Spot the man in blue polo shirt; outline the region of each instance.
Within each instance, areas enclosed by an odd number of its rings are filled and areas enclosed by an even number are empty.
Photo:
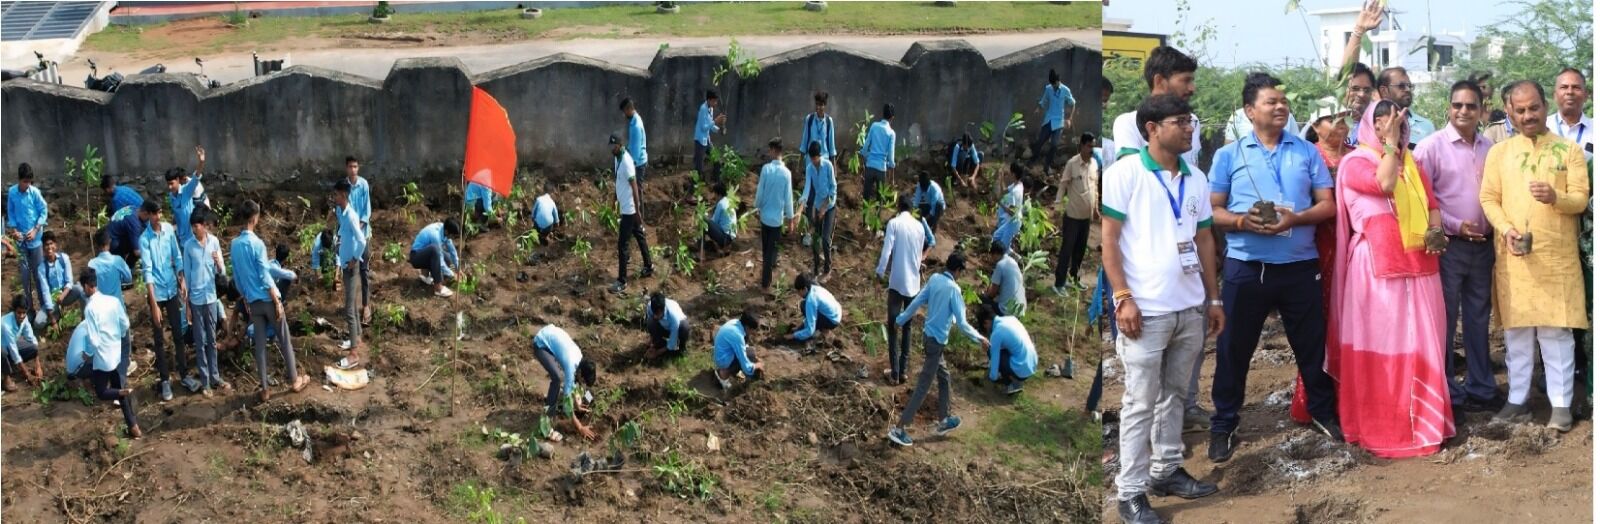
[[[864,171],[862,195],[863,200],[879,198],[879,188],[889,176],[889,172],[895,167],[895,146],[896,134],[892,127],[892,121],[895,115],[895,107],[890,104],[885,104],[882,110],[881,119],[871,124],[860,153],[864,160]]]
[[[1334,217],[1333,181],[1316,147],[1285,130],[1289,105],[1278,80],[1264,73],[1253,73],[1244,80],[1243,103],[1255,131],[1216,153],[1211,172],[1211,199],[1215,224],[1227,231],[1228,257],[1224,262],[1222,298],[1228,322],[1218,339],[1216,373],[1211,394],[1217,410],[1211,421],[1211,443],[1208,454],[1214,462],[1228,461],[1237,445],[1234,436],[1244,399],[1246,379],[1265,319],[1271,311],[1278,310],[1304,382],[1308,408],[1318,430],[1336,442],[1345,440],[1336,419],[1334,385],[1323,369],[1326,333],[1318,255],[1314,241],[1316,224]],[[1256,203],[1271,202],[1276,212],[1261,210]],[[1266,220],[1275,213],[1277,221]]]
[[[711,146],[710,139],[711,133],[721,131],[720,125],[725,124],[726,114],[715,114],[719,104],[719,98],[716,90],[706,90],[705,100],[698,110],[694,136],[694,143],[693,164],[695,171],[699,173],[704,180],[709,174],[705,171],[704,160]]]
[[[1042,160],[1047,173],[1053,165],[1057,142],[1065,127],[1071,124],[1073,118],[1067,114],[1069,110],[1075,115],[1076,109],[1075,100],[1070,89],[1062,83],[1060,75],[1052,68],[1049,72],[1049,80],[1038,103],[1038,110],[1044,110],[1044,118],[1037,137],[1032,146],[1032,156],[1029,164]],[[1041,149],[1046,152],[1041,156]]]

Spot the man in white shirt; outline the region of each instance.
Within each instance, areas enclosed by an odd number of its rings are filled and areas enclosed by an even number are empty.
[[[653,276],[653,267],[641,218],[638,212],[637,202],[641,199],[636,176],[636,166],[628,151],[623,148],[620,139],[613,134],[609,139],[609,143],[613,157],[615,177],[614,186],[620,217],[618,244],[618,268],[617,279],[611,288],[612,292],[621,294],[627,286],[629,257],[627,250],[627,243],[630,238],[636,241],[645,266],[640,276],[645,277]]]
[[[1182,435],[1186,389],[1195,360],[1200,357],[1206,339],[1222,330],[1224,315],[1217,285],[1217,267],[1206,176],[1183,160],[1194,122],[1189,104],[1174,94],[1148,97],[1135,113],[1151,145],[1117,162],[1105,172],[1101,221],[1105,272],[1113,294],[1117,353],[1124,367],[1125,390],[1122,401],[1119,440],[1122,468],[1116,479],[1119,516],[1127,524],[1157,524],[1162,521],[1151,506],[1146,492],[1192,499],[1214,494],[1218,487],[1194,478],[1182,468],[1184,446]]]
[[[1187,102],[1195,91],[1195,75],[1198,65],[1194,59],[1169,46],[1161,46],[1152,50],[1144,65],[1144,77],[1152,97],[1162,95],[1173,95]],[[1113,137],[1118,149],[1115,155],[1116,160],[1131,154],[1136,154],[1148,144],[1137,122],[1135,110],[1117,116],[1113,125]],[[1180,155],[1188,166],[1198,166],[1201,147],[1201,127],[1196,121],[1192,129],[1190,149]],[[1115,163],[1115,159],[1107,158],[1106,162]]]
[[[1589,98],[1585,75],[1579,70],[1569,67],[1562,70],[1557,76],[1554,100],[1557,112],[1547,117],[1547,127],[1563,137],[1575,141],[1582,149],[1587,160],[1593,157],[1593,131],[1591,118],[1582,112]]]
[[[921,290],[920,266],[925,254],[927,234],[922,222],[911,215],[911,197],[903,196],[898,199],[898,213],[887,225],[884,232],[884,240],[876,270],[877,277],[888,280],[887,306],[888,310],[888,352],[890,367],[885,373],[891,385],[905,384],[905,374],[910,346],[910,325],[897,326],[894,322],[901,312]]]
[[[93,266],[85,268],[79,275],[79,285],[89,297],[85,305],[83,322],[89,326],[88,345],[83,356],[92,364],[90,377],[98,399],[118,401],[130,436],[135,439],[143,438],[136,417],[137,410],[132,390],[119,372],[124,355],[122,341],[127,336],[130,324],[121,299],[97,291],[98,274]]]

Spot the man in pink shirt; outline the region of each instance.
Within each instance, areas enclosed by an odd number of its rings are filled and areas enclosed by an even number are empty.
[[[1417,164],[1432,181],[1442,216],[1444,228],[1451,241],[1440,262],[1447,321],[1444,352],[1451,399],[1455,413],[1497,410],[1504,401],[1498,391],[1489,354],[1489,332],[1491,281],[1495,255],[1493,238],[1479,200],[1480,186],[1486,159],[1493,142],[1479,133],[1477,128],[1483,105],[1482,94],[1473,82],[1459,81],[1450,89],[1449,125],[1423,139],[1414,151]],[[1454,378],[1455,358],[1452,348],[1459,318],[1468,371],[1464,382]]]

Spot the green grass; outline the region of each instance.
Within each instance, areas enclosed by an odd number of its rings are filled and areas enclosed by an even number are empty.
[[[469,33],[511,39],[628,38],[646,36],[700,37],[738,35],[872,33],[876,34],[945,33],[1091,28],[1099,25],[1102,10],[1098,3],[1084,2],[1062,5],[1039,2],[989,3],[963,2],[954,7],[934,7],[931,2],[834,2],[822,13],[805,11],[800,2],[683,4],[679,15],[655,14],[653,4],[548,9],[539,20],[521,20],[516,9],[439,13],[397,13],[387,25],[368,24],[367,13],[318,17],[263,17],[250,20],[246,27],[231,29],[200,43],[181,46],[163,36],[162,24],[135,27],[113,26],[89,37],[83,46],[87,51],[152,52],[182,56],[194,51],[217,51],[248,48],[295,38],[314,37],[335,38],[364,33],[432,33],[456,35]]]
[[[992,456],[1000,456],[1010,467],[1023,467],[1025,463],[1014,453],[997,452],[996,446],[1013,446],[1023,448],[1035,459],[1058,463],[1069,461],[1086,461],[1099,456],[1101,437],[1098,425],[1075,412],[1071,412],[1051,403],[1033,399],[1025,393],[1010,407],[995,410],[969,440],[969,444]],[[1097,470],[1091,470],[1091,474],[1097,474]]]

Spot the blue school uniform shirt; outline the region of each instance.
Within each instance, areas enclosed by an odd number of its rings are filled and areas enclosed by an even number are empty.
[[[49,291],[53,294],[75,283],[75,278],[69,256],[63,252],[58,252],[55,260],[45,260],[41,268]],[[52,297],[46,296],[46,310],[54,309]]]
[[[146,226],[142,220],[137,216],[136,208],[123,208],[111,216],[107,228],[111,242],[110,250],[117,254],[130,253],[139,248],[138,246],[139,238]]]
[[[817,333],[817,319],[819,315],[826,317],[836,325],[842,323],[841,308],[839,304],[832,294],[820,285],[812,285],[808,291],[803,304],[803,312],[804,323],[801,329],[792,335],[795,340],[808,340]]]
[[[745,340],[746,336],[746,330],[737,318],[726,322],[720,326],[714,339],[714,362],[718,369],[725,369],[737,362],[745,375],[750,376],[754,374],[754,367],[748,358]]]
[[[126,185],[117,185],[114,188],[108,209],[108,212],[113,214],[125,208],[132,208],[136,210],[142,205],[144,199],[137,191]]]
[[[917,311],[925,305],[927,309],[923,332],[941,344],[948,344],[949,331],[952,325],[956,326],[974,342],[983,339],[980,333],[969,324],[965,316],[965,308],[960,287],[946,271],[933,276],[900,315],[896,318],[896,325],[905,326]]]
[[[709,138],[710,134],[719,130],[715,123],[713,112],[708,102],[703,102],[699,109],[695,128],[694,139],[697,144],[708,147],[710,146]]]
[[[577,367],[583,358],[582,352],[573,339],[562,329],[553,325],[547,325],[534,336],[534,343],[536,348],[542,348],[551,352],[554,356],[563,373],[560,395],[565,396],[574,392]]]
[[[991,239],[1010,249],[1011,240],[1020,232],[1021,219],[1009,210],[1014,209],[1019,213],[1024,202],[1023,189],[1021,183],[1015,183],[1008,187],[997,208],[997,225]]]
[[[358,213],[352,205],[347,205],[335,211],[338,222],[338,236],[339,244],[337,265],[342,268],[352,262],[359,262],[364,256],[366,252],[366,236],[361,227],[361,223]]]
[[[547,229],[558,223],[560,219],[557,206],[553,199],[549,194],[545,194],[536,199],[532,213],[536,227],[543,229]]]
[[[942,189],[937,182],[930,179],[925,189],[920,183],[916,186],[913,198],[913,206],[919,209],[923,206],[930,206],[929,212],[933,214],[941,214],[946,207],[946,202]]]
[[[217,301],[217,280],[219,271],[214,257],[221,254],[220,243],[215,234],[208,234],[203,244],[197,237],[184,242],[183,255],[183,272],[188,294],[186,298],[191,305],[207,305]],[[235,266],[243,265],[239,260],[235,259]]]
[[[953,169],[957,169],[962,157],[965,156],[975,165],[980,164],[982,160],[982,155],[975,143],[970,147],[964,147],[958,142],[952,149],[949,165]]]
[[[452,276],[451,268],[459,266],[458,253],[452,241],[444,233],[442,222],[436,222],[424,227],[415,238],[410,251],[418,251],[437,244],[444,258],[445,264],[445,276]]]
[[[147,285],[151,286],[158,301],[165,301],[175,296],[178,291],[177,275],[180,270],[182,254],[178,244],[173,225],[165,222],[159,222],[146,227],[139,240],[140,249],[142,253],[139,262],[142,274]]]
[[[1009,359],[1003,363],[1019,378],[1027,378],[1033,375],[1037,367],[1037,356],[1034,344],[1022,323],[1015,316],[999,316],[995,318],[990,337],[989,366],[989,381],[999,380],[1001,363],[1000,354],[1003,349],[1009,352]]]
[[[866,158],[866,168],[882,171],[887,171],[895,166],[894,152],[895,146],[895,133],[889,121],[880,119],[870,126],[866,143],[861,154]]]
[[[6,227],[25,235],[32,231],[35,236],[30,240],[20,241],[20,248],[27,249],[41,248],[43,232],[48,219],[48,206],[37,186],[30,186],[27,191],[22,191],[18,185],[12,185],[7,192],[5,205],[6,211]]]
[[[645,307],[645,315],[648,322],[657,322],[661,328],[665,329],[668,334],[667,349],[675,352],[680,348],[679,329],[680,324],[688,318],[678,302],[672,299],[664,299],[664,313],[661,318],[655,318],[647,303]]]
[[[642,116],[637,112],[628,120],[628,138],[627,151],[634,160],[634,166],[642,166],[646,164],[648,159],[646,140],[646,134]]]
[[[193,237],[191,225],[191,216],[196,206],[204,201],[203,186],[201,182],[202,174],[194,171],[186,184],[182,184],[176,194],[169,194],[169,202],[173,212],[175,232],[180,245]]]
[[[821,161],[819,167],[811,162],[808,156],[805,165],[805,182],[800,200],[803,205],[809,208],[814,208],[824,212],[835,207],[837,195],[837,183],[834,166],[825,156]],[[825,205],[814,205],[812,201],[825,203]]]
[[[485,209],[492,209],[495,196],[494,192],[490,188],[474,182],[472,182],[467,185],[464,198],[469,210],[476,210],[477,203],[481,201]]]
[[[264,242],[253,232],[247,230],[242,232],[231,242],[230,251],[234,273],[233,278],[235,286],[244,302],[251,303],[270,301],[277,290],[277,285],[271,275],[270,266]]]
[[[1277,206],[1289,208],[1298,214],[1313,206],[1313,190],[1333,188],[1333,180],[1315,146],[1290,133],[1284,133],[1275,151],[1267,151],[1260,143],[1254,132],[1217,151],[1210,174],[1210,191],[1228,195],[1227,209],[1233,213],[1246,214],[1257,200],[1270,200]],[[1291,228],[1289,237],[1242,232],[1227,234],[1227,257],[1243,261],[1281,264],[1318,259],[1315,243],[1315,225],[1302,225]]]
[[[711,226],[717,228],[725,233],[731,238],[736,238],[737,233],[734,226],[735,214],[730,197],[725,196],[721,199],[717,203],[710,219]]]
[[[768,227],[778,227],[794,216],[793,203],[793,195],[791,189],[791,174],[780,160],[774,160],[764,165],[759,179],[755,203],[758,209],[762,224]]]
[[[1051,130],[1059,130],[1063,128],[1066,109],[1076,104],[1070,89],[1064,83],[1059,85],[1053,84],[1047,84],[1038,103],[1039,107],[1045,109],[1044,122]]]
[[[122,286],[132,284],[133,279],[131,271],[125,260],[107,251],[101,253],[87,262],[87,266],[96,270],[96,280],[97,294],[107,295],[121,302],[123,299]]]
[[[371,234],[370,225],[371,208],[370,197],[370,185],[364,177],[357,176],[356,182],[351,184],[349,196],[349,204],[354,210],[359,221],[364,238],[370,238]]]
[[[809,158],[809,150],[811,142],[818,142],[824,158],[831,160],[837,154],[834,122],[831,116],[825,115],[819,119],[814,112],[806,114],[800,145],[802,156]]]
[[[19,345],[19,341],[25,340],[34,346],[38,347],[38,341],[34,333],[31,322],[19,320],[15,311],[0,317],[0,346],[3,346],[7,358],[14,365],[22,363]]]

